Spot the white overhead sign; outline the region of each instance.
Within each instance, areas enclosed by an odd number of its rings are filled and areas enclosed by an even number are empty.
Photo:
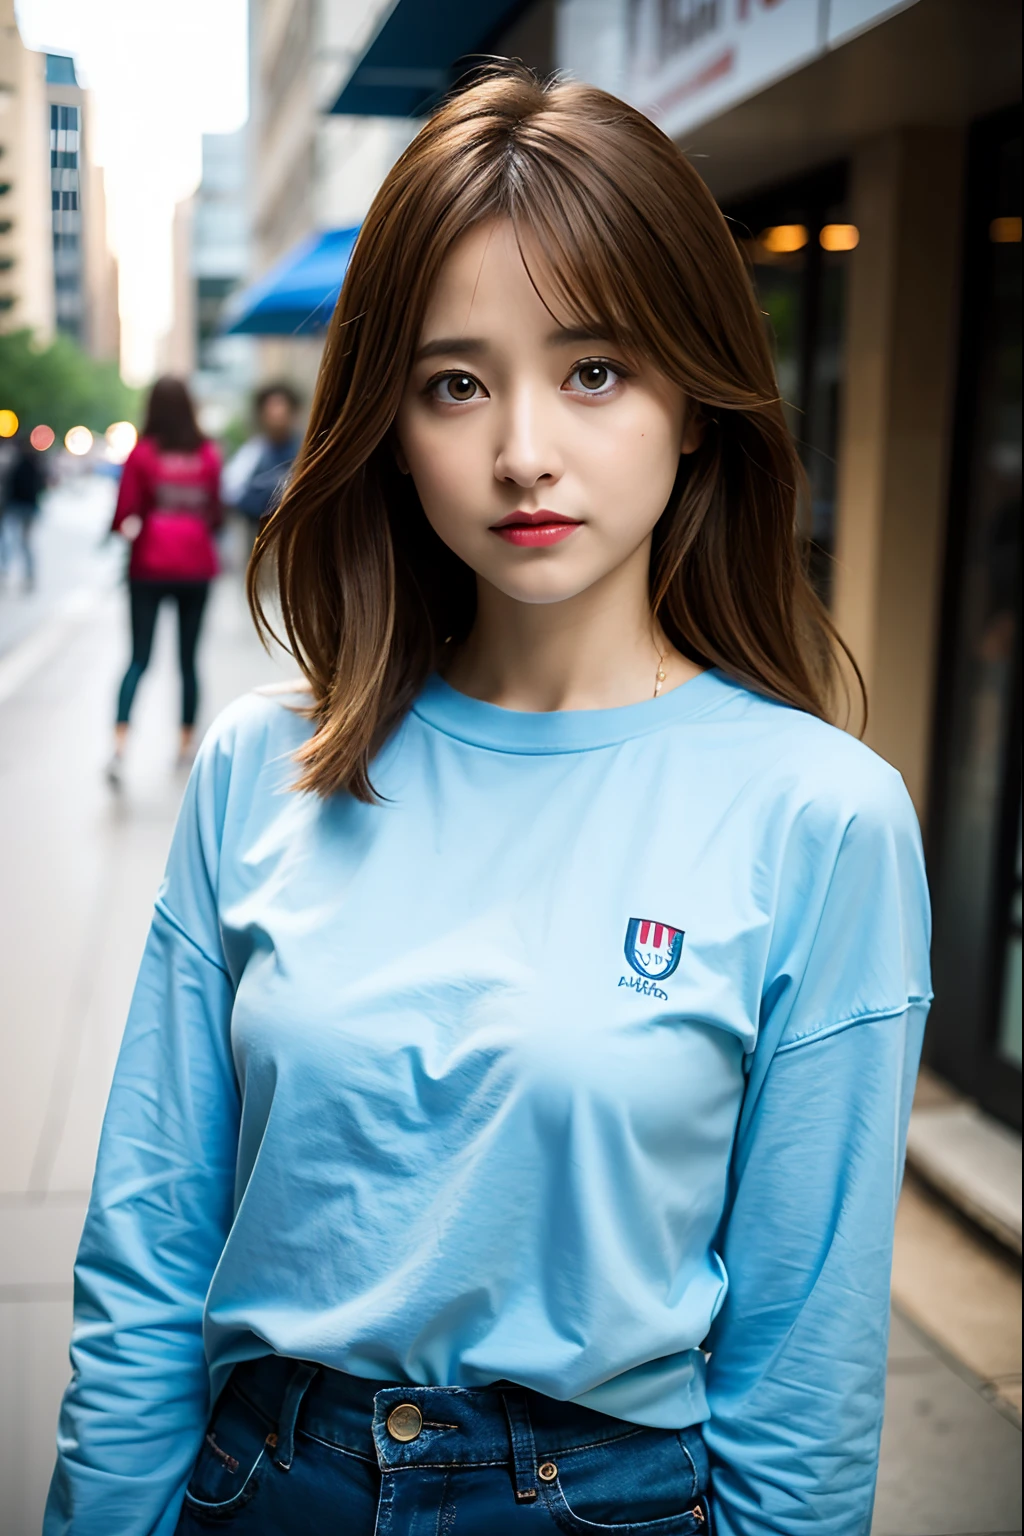
[[[629,99],[674,138],[805,65],[811,60],[915,0],[632,0],[626,92]]]
[[[916,0],[828,0],[826,28],[828,46],[834,46],[867,29],[886,17],[913,4]]]

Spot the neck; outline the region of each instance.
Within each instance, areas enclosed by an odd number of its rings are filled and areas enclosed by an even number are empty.
[[[448,683],[469,696],[510,709],[533,712],[613,708],[654,697],[660,660],[666,675],[661,692],[665,692],[696,675],[699,669],[676,652],[651,614],[648,595],[649,550],[646,543],[626,565],[574,597],[553,604],[519,602],[479,578],[477,614],[473,629],[447,670]]]

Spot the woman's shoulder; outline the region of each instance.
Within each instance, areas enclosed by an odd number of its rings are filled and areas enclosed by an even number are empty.
[[[730,696],[719,716],[736,726],[736,742],[744,773],[753,774],[771,798],[783,798],[806,824],[859,821],[883,824],[910,822],[916,827],[916,816],[900,771],[850,731],[797,708],[776,701],[741,684],[726,680]]]
[[[247,779],[253,781],[268,767],[278,763],[286,770],[294,752],[308,736],[311,726],[306,712],[312,696],[304,681],[298,678],[259,688],[239,697],[221,711],[205,734],[197,759],[196,772],[221,779],[228,775],[233,783]]]
[[[157,458],[159,451],[158,445],[152,437],[140,436],[125,461],[125,468],[137,468],[144,465],[149,465]]]

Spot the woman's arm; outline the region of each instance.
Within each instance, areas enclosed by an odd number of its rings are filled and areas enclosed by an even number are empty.
[[[204,1300],[232,1218],[239,1102],[230,1049],[229,1026],[234,990],[221,952],[214,895],[219,821],[212,754],[204,750],[190,784],[143,959],[108,1104],[90,1205],[76,1265],[72,1380],[65,1396],[58,1433],[58,1458],[44,1524],[45,1536],[168,1536],[176,1522],[183,1489],[203,1435],[210,1391],[201,1330]]]
[[[710,1335],[708,1444],[713,1466],[713,1505],[718,1536],[869,1536],[884,1398],[892,1240],[908,1120],[930,991],[928,897],[916,817],[899,775],[858,748],[853,774],[834,774],[798,818],[778,878],[778,898],[758,1044],[752,1056],[730,1172],[729,1197],[719,1244],[729,1278],[728,1294]]]
[[[142,519],[150,507],[149,480],[146,471],[146,461],[149,449],[145,443],[141,442],[134,448],[123,466],[111,528],[112,532],[120,531],[126,519]]]
[[[863,1020],[775,1052],[737,1154],[734,1190],[723,1247],[730,1291],[710,1337],[708,1446],[711,1455],[715,1536],[869,1536],[884,1399],[892,1237],[907,1125],[927,1006],[921,1002],[894,1016]]]

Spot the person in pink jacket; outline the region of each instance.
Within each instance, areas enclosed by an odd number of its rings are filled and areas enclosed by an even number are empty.
[[[210,582],[219,569],[214,533],[221,520],[219,485],[221,462],[217,448],[200,434],[189,392],[181,380],[163,376],[152,387],[141,437],[125,464],[112,528],[132,542],[128,574],[133,655],[119,691],[114,752],[106,774],[114,787],[119,786],[131,708],[137,686],[149,662],[158,609],[165,597],[175,600],[178,609],[180,666],[182,679],[181,754],[186,761],[191,755],[198,696],[195,657]]]

